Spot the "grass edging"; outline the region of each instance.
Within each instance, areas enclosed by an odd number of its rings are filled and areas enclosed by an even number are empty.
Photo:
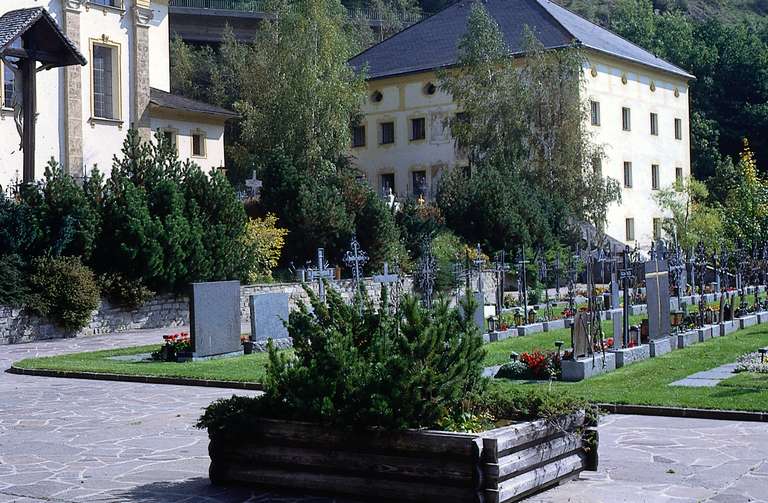
[[[139,383],[207,387],[259,391],[263,391],[263,384],[251,382],[227,381],[190,378],[134,375],[128,374],[103,373],[23,368],[13,365],[6,371],[12,374],[44,377],[67,378],[110,381]]]
[[[710,409],[656,406],[652,405],[641,405],[601,403],[596,405],[603,411],[615,414],[658,416],[684,418],[741,421],[762,422],[768,422],[768,413],[764,412]]]

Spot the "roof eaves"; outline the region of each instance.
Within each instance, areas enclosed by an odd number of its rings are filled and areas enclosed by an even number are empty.
[[[583,46],[586,48],[605,55],[624,60],[629,61],[635,64],[661,72],[682,77],[688,80],[696,80],[695,76],[671,63],[664,61],[676,70],[668,69],[658,65],[650,64],[646,62],[638,60],[638,59],[618,54],[596,47],[585,44]]]

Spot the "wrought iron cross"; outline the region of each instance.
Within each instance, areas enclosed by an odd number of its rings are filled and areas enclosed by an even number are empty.
[[[419,286],[423,296],[423,303],[428,307],[432,306],[433,295],[436,272],[436,262],[435,258],[432,254],[431,244],[427,238],[422,245],[422,253],[418,263],[417,271]]]
[[[308,279],[311,281],[318,280],[318,296],[323,303],[326,299],[324,280],[333,278],[333,269],[328,268],[328,263],[325,261],[324,248],[317,248],[317,264],[316,268],[311,268],[307,269]]]

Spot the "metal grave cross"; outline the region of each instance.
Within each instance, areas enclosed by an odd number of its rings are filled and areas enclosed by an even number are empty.
[[[383,267],[383,274],[373,276],[373,282],[379,283],[383,285],[392,284],[396,283],[399,279],[399,275],[395,272],[390,273],[389,268],[388,262],[384,262]]]
[[[246,187],[249,189],[251,197],[257,197],[260,193],[261,189],[263,185],[263,182],[257,178],[256,171],[252,171],[252,178],[246,180],[245,183]]]
[[[326,279],[332,279],[334,274],[333,269],[329,268],[324,255],[324,248],[317,248],[317,267],[307,269],[307,279],[310,281],[318,280],[318,296],[323,303],[326,299],[326,295],[324,281]]]
[[[355,296],[362,296],[361,288],[363,275],[363,266],[368,260],[368,256],[361,248],[355,236],[353,236],[350,245],[351,249],[346,252],[343,258],[344,263],[352,270],[353,280],[353,288],[355,292]],[[362,301],[359,304],[359,308],[362,312]]]
[[[527,270],[526,265],[529,263],[526,258],[524,246],[522,244],[519,249],[517,260],[519,285],[518,300],[522,300],[522,305],[524,313],[524,319],[527,320],[528,313],[527,312],[528,307],[527,284]],[[519,297],[522,292],[522,298]]]
[[[629,336],[629,323],[631,303],[630,290],[630,286],[631,282],[634,277],[634,271],[632,265],[631,251],[629,246],[625,245],[623,255],[622,268],[618,270],[619,279],[621,280],[623,289],[623,304],[622,337],[623,347],[628,348],[630,343]]]
[[[548,279],[548,264],[543,250],[540,246],[537,250],[536,263],[538,270],[538,279],[543,284],[545,293],[545,318],[548,322],[552,316],[549,298],[549,291],[547,283]]]
[[[473,264],[478,274],[478,292],[484,295],[483,276],[483,267],[485,264],[485,260],[483,257],[483,253],[479,242],[476,247],[476,256],[474,260],[473,259]]]
[[[422,253],[418,263],[417,271],[419,287],[423,295],[423,302],[426,306],[431,308],[436,274],[436,261],[431,248],[431,244],[427,238],[422,245]]]
[[[504,303],[505,279],[506,273],[510,270],[510,266],[506,262],[506,252],[502,250],[495,254],[495,271],[497,275],[497,291],[496,314],[500,316]]]

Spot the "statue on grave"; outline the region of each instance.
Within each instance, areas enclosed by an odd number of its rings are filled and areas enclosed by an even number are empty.
[[[5,58],[0,58],[5,66],[12,71],[14,77],[13,84],[12,107],[14,111],[14,120],[20,139],[20,150],[23,149],[23,91],[22,72],[18,62]]]

